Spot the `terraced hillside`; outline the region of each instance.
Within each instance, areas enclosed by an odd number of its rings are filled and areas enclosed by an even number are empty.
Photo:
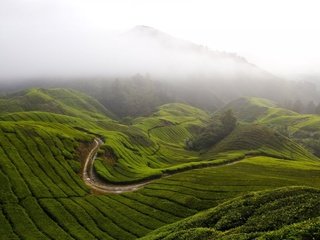
[[[36,104],[28,97],[23,97],[27,91],[10,96],[0,100],[3,107],[0,116],[0,239],[134,239],[145,236],[152,239],[155,235],[146,235],[161,227],[173,223],[207,209],[222,209],[228,200],[248,194],[254,191],[271,190],[281,187],[302,185],[312,187],[320,186],[320,165],[318,159],[301,146],[284,136],[261,125],[241,125],[221,142],[206,153],[185,150],[185,140],[197,134],[198,130],[210,121],[210,116],[202,110],[186,105],[177,103],[164,105],[150,116],[135,119],[132,125],[123,125],[109,117],[113,115],[92,99],[72,90],[56,89],[52,90],[32,89],[32,99],[42,98],[45,93],[52,98],[49,103],[62,109],[53,111],[41,104]],[[115,194],[92,189],[90,184],[99,183],[119,188],[144,183],[140,188],[132,187],[126,192]],[[83,179],[84,162],[89,159],[93,160],[93,179]],[[296,190],[291,188],[283,194],[287,195],[312,194],[317,197],[318,189]],[[96,149],[93,139],[101,139],[103,143]],[[272,229],[276,230],[285,225],[293,222],[288,221],[284,224]],[[303,228],[306,223],[301,222],[299,226]],[[97,149],[97,158],[93,158],[95,151]],[[294,222],[300,222],[305,219],[300,218]],[[212,232],[221,230],[214,227]],[[237,234],[248,233],[241,230]],[[258,212],[251,216],[258,216]]]
[[[99,118],[105,117],[107,116],[111,117],[112,115],[108,110],[103,107],[99,102],[92,98],[82,93],[69,89],[45,89],[35,88],[22,91],[9,95],[4,98],[0,99],[0,112],[3,113],[19,112],[30,111],[37,111],[55,113],[66,115],[79,117],[87,119],[88,117]]]
[[[243,98],[234,101],[227,105],[224,109],[231,109],[234,111],[238,118],[245,122],[262,124],[275,129],[284,135],[289,137],[308,148],[311,152],[320,157],[320,115],[304,114],[300,114],[280,107],[268,100],[256,98]]]
[[[226,202],[214,208],[202,212],[173,224],[161,228],[149,234],[141,239],[166,239],[164,240],[195,239],[199,240],[204,239],[271,239],[318,239],[319,235],[320,220],[319,216],[320,210],[318,203],[320,199],[320,189],[297,187],[287,187],[274,190],[258,192],[245,195]]]

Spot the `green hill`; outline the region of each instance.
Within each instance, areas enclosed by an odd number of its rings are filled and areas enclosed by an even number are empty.
[[[264,154],[267,156],[272,156],[280,158],[290,159],[307,158],[314,159],[316,158],[301,146],[290,139],[284,136],[278,132],[260,124],[247,124],[238,126],[231,134],[211,149],[205,154],[208,155],[208,154],[221,153],[231,151],[245,151],[249,155],[255,155]]]
[[[205,113],[199,110],[183,104],[171,104],[163,106],[156,112],[149,117],[140,117],[134,121],[134,125],[122,132],[126,135],[120,135],[114,132],[107,135],[107,140],[99,159],[95,163],[95,168],[100,177],[109,182],[120,183],[136,182],[145,179],[159,178],[164,175],[180,172],[185,170],[225,164],[227,163],[241,160],[251,156],[270,156],[275,158],[295,160],[297,159],[306,160],[314,160],[315,157],[299,145],[280,134],[266,127],[258,125],[254,125],[240,126],[222,141],[214,147],[204,154],[186,149],[186,140],[196,134],[195,129],[202,127],[209,121],[209,116]]]
[[[107,181],[122,183],[120,182],[132,182],[144,179],[160,177],[163,174],[176,170],[176,168],[186,168],[192,165],[198,164],[198,153],[189,151],[184,148],[186,139],[192,136],[195,127],[202,126],[209,117],[204,111],[187,105],[175,103],[177,104],[168,104],[161,107],[149,117],[141,117],[134,120],[132,125],[123,130],[121,135],[117,132],[108,133],[105,145],[102,149],[104,152],[101,157],[95,163],[95,168],[98,174]],[[117,163],[110,163],[110,159],[102,156],[109,156],[110,149],[112,149],[113,159]]]
[[[317,226],[319,214],[313,199],[318,202],[319,192],[314,188],[320,185],[320,162],[307,149],[262,123],[242,123],[229,135],[219,143],[204,153],[187,150],[185,146],[185,140],[195,135],[210,122],[209,114],[200,109],[179,103],[165,104],[151,115],[133,119],[131,125],[125,125],[109,118],[109,114],[93,99],[72,90],[58,89],[49,90],[41,89],[32,89],[1,99],[0,117],[0,235],[2,239],[133,239],[147,236],[152,239],[163,231],[164,236],[176,236],[176,229],[168,224],[175,223],[184,225],[184,219],[188,217],[196,222],[199,216],[209,216],[211,212],[220,214],[217,221],[220,225],[203,226],[199,224],[180,234],[185,237],[212,234],[243,237],[270,234],[277,236],[284,234],[300,234],[300,230],[313,232],[312,227]],[[145,183],[143,187],[134,187],[127,192],[119,194],[104,192],[93,188],[84,181],[82,174],[85,160],[92,149],[96,138],[103,140],[93,165],[97,180],[103,184],[117,188]],[[254,221],[273,209],[279,212],[279,218],[266,218],[263,227]],[[298,206],[289,205],[292,210],[286,218],[279,206],[286,200],[290,200]],[[247,217],[250,222],[239,221],[233,226],[229,225],[236,216]],[[313,216],[306,210],[309,205],[314,210]],[[40,100],[30,100],[29,94],[37,96]],[[247,229],[251,220],[253,229]],[[290,188],[299,185],[307,187],[299,188]],[[257,193],[253,192],[266,190],[270,192]],[[265,202],[261,202],[263,198],[271,199]],[[290,187],[279,190],[274,190],[280,187]],[[235,215],[227,209],[234,209]],[[160,229],[167,224],[169,228]],[[206,211],[198,215],[194,215],[201,211]],[[228,225],[230,229],[221,229]],[[268,226],[268,232],[262,233]],[[295,217],[300,208],[300,215]],[[246,214],[247,209],[253,210]]]
[[[68,89],[45,89],[35,88],[18,92],[7,96],[0,99],[0,112],[3,113],[19,112],[32,111],[38,111],[56,113],[66,115],[81,117],[89,117],[98,118],[102,115],[111,117],[112,115],[109,111],[102,106],[99,102],[92,98],[84,94],[74,90]]]
[[[273,118],[279,116],[284,116],[282,115],[290,116],[299,115],[299,114],[289,110],[278,107],[277,104],[269,100],[260,98],[250,97],[244,97],[235,100],[231,102],[222,108],[222,112],[227,109],[232,109],[237,118],[242,121],[247,122],[251,122],[260,120],[268,117]]]
[[[275,129],[288,137],[293,139],[306,147],[319,157],[320,155],[320,115],[300,114],[280,107],[268,100],[256,98],[242,98],[232,102],[224,107],[224,109],[232,109],[235,114],[241,121],[253,123],[257,123],[265,125]]]
[[[141,239],[160,239],[164,240],[195,239],[259,239],[316,239],[319,237],[320,217],[319,219],[320,209],[317,202],[320,200],[320,190],[312,188],[294,187],[289,188],[287,187],[274,190],[254,193],[243,196],[224,203],[216,207],[199,213],[191,217],[159,229],[149,234]]]

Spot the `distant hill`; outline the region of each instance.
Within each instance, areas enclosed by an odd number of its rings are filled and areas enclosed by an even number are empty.
[[[319,131],[320,123],[320,115],[310,114],[301,114],[281,107],[270,100],[258,98],[247,97],[234,100],[225,106],[222,111],[228,109],[232,109],[238,119],[244,122],[263,124],[275,129],[284,135],[293,139],[310,149],[315,155],[320,156],[320,129]]]
[[[0,98],[0,113],[24,112],[27,111],[36,111],[49,112],[72,116],[95,117],[99,117],[100,114],[106,117],[111,117],[114,115],[109,111],[95,99],[75,90],[67,89],[50,89],[34,88],[32,89],[25,90],[8,95],[5,97]]]
[[[50,76],[49,78],[33,77],[28,80],[17,79],[13,80],[2,79],[0,94],[26,88],[37,87],[49,88],[56,87],[77,89],[90,95],[97,99],[108,109],[121,118],[148,115],[159,106],[172,102],[181,102],[213,112],[230,101],[245,96],[250,96],[269,99],[283,105],[289,103],[300,102],[305,106],[312,103],[318,106],[320,101],[319,86],[311,81],[289,81],[276,76],[249,62],[245,58],[234,53],[213,50],[209,48],[186,40],[182,40],[149,26],[137,26],[128,31],[113,37],[111,42],[106,41],[104,49],[99,49],[98,54],[100,61],[98,65],[103,67],[95,74],[84,74],[80,76],[65,76],[61,73],[62,77]]]
[[[312,158],[311,154],[298,144],[286,137],[273,130],[262,125],[250,124],[251,125],[238,126],[232,133],[211,149],[205,154],[212,154],[216,152],[236,151],[234,150],[243,151],[247,151],[248,155],[252,154],[253,155],[261,153],[267,156],[277,156],[280,158],[282,157],[286,159],[293,159],[300,155],[302,157],[308,156]]]
[[[234,53],[230,53],[221,51],[216,51],[212,50],[205,46],[201,45],[185,40],[180,39],[152,27],[144,25],[138,25],[121,35],[121,37],[126,38],[136,38],[143,41],[143,44],[148,43],[152,44],[153,48],[161,47],[169,50],[174,52],[187,53],[195,53],[199,57],[207,57],[212,60],[223,59],[227,59],[231,60],[235,63],[243,64],[247,64],[254,68],[255,66],[249,63],[245,58],[238,55]],[[216,69],[215,71],[220,71]]]
[[[261,98],[251,97],[243,97],[232,101],[224,106],[221,111],[229,109],[233,110],[238,119],[245,122],[252,122],[258,120],[267,116],[272,115],[271,117],[287,115],[298,115],[298,113],[279,107],[278,104],[270,100]]]

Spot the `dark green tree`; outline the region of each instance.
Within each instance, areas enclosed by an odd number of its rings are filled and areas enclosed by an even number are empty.
[[[313,101],[310,101],[307,106],[307,107],[305,111],[305,113],[312,114],[316,113],[315,112],[316,106]]]
[[[315,109],[315,114],[320,114],[320,102]]]
[[[198,150],[207,149],[211,147],[219,142],[224,138],[231,133],[236,126],[237,122],[237,118],[233,114],[232,110],[227,110],[218,117],[213,118],[211,122],[208,126],[204,127],[198,136],[197,136],[192,139],[188,139],[186,142],[186,147],[189,149],[194,150]]]
[[[237,119],[234,115],[231,109],[230,109],[226,111],[221,115],[220,120],[224,129],[224,130],[226,133],[230,133],[235,127],[237,123]]]
[[[300,101],[299,99],[295,101],[293,105],[292,110],[299,113],[302,113],[303,109],[303,102],[302,104],[301,99]]]

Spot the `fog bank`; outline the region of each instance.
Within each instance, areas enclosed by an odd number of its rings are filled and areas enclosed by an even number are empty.
[[[155,75],[168,77],[168,73],[182,78],[186,75],[210,75],[212,70],[226,73],[230,68],[233,75],[242,70],[239,64],[233,64],[233,60],[224,64],[226,58],[215,61],[206,59],[205,55],[195,57],[191,52],[186,50],[186,46],[180,41],[185,51],[178,51],[168,48],[159,48],[156,43],[142,41],[132,36],[119,39],[119,35],[124,34],[136,24],[144,24],[154,27],[180,39],[185,39],[221,51],[235,52],[262,68],[275,74],[295,78],[297,74],[318,76],[320,63],[320,49],[318,45],[320,38],[318,21],[320,21],[317,11],[317,1],[263,1],[259,2],[251,0],[237,1],[232,0],[222,1],[193,1],[183,2],[175,0],[171,1],[151,1],[141,0],[133,1],[123,0],[119,1],[83,0],[1,0],[0,5],[0,78],[31,78],[84,76],[88,77],[115,74],[147,73]]]

